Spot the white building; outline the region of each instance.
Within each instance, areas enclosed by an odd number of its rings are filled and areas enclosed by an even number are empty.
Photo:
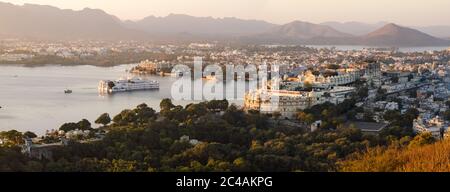
[[[350,87],[335,87],[332,89],[320,91],[313,91],[309,92],[301,91],[272,90],[256,90],[250,91],[245,95],[244,108],[247,110],[257,110],[264,114],[280,113],[282,117],[287,118],[294,118],[298,110],[303,110],[311,107],[315,105],[322,104],[326,102],[329,102],[334,104],[338,104],[349,98],[350,94],[354,92],[356,88]]]
[[[139,63],[139,65],[131,69],[130,73],[144,74],[148,74],[160,72],[166,69],[173,69],[171,68],[175,65],[174,64],[164,61],[156,62],[158,61],[152,62],[148,60],[144,60]]]
[[[307,71],[304,73],[299,75],[298,77],[298,81],[300,84],[302,86],[307,83],[311,84],[315,87],[320,87],[324,88],[334,86],[339,86],[349,84],[354,82],[360,78],[360,72],[358,71],[349,71],[335,76],[325,77],[321,75],[315,76],[311,71]]]

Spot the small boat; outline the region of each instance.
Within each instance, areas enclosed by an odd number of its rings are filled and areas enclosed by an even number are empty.
[[[65,92],[63,93],[67,94],[71,94],[73,91],[68,89],[63,91]]]

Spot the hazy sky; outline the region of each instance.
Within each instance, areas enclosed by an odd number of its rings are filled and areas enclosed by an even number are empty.
[[[247,19],[260,19],[279,24],[297,20],[309,21],[317,23],[327,21],[358,21],[369,22],[388,21],[406,25],[450,25],[450,0],[0,0],[4,2],[10,2],[16,4],[30,3],[52,5],[62,8],[68,8],[78,10],[82,9],[86,7],[102,9],[109,13],[117,16],[122,19],[129,19],[136,20],[150,15],[161,16],[165,16],[171,13],[187,14],[197,16],[230,17],[230,16]]]

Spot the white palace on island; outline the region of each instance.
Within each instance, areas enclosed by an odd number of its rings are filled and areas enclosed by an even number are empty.
[[[150,80],[146,80],[136,77],[132,77],[134,78],[122,78],[118,80],[114,81],[108,80],[103,80],[99,82],[98,89],[100,93],[110,93],[123,92],[141,90],[150,90],[159,89],[159,83],[158,81]]]

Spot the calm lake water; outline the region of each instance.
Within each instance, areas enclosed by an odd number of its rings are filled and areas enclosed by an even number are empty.
[[[10,65],[8,66],[0,66],[0,114],[0,131],[15,129],[21,131],[32,131],[38,134],[44,134],[46,130],[57,129],[64,123],[69,122],[76,122],[84,118],[88,119],[92,124],[99,115],[106,112],[113,116],[119,113],[124,109],[133,108],[141,103],[145,103],[156,110],[159,110],[159,104],[162,98],[171,98],[171,92],[172,84],[177,81],[177,78],[171,77],[149,76],[143,77],[146,78],[156,80],[160,82],[160,90],[150,91],[143,91],[120,93],[105,96],[99,95],[97,88],[98,82],[105,79],[111,80],[115,80],[121,77],[130,76],[126,71],[135,65],[123,65],[110,68],[90,66],[67,66],[51,65],[39,67],[32,67],[14,66]],[[174,104],[185,105],[194,101],[174,101]],[[73,90],[73,94],[64,94],[64,89],[69,89]],[[232,102],[242,106],[242,100],[236,100]],[[245,91],[238,92],[241,98]]]

